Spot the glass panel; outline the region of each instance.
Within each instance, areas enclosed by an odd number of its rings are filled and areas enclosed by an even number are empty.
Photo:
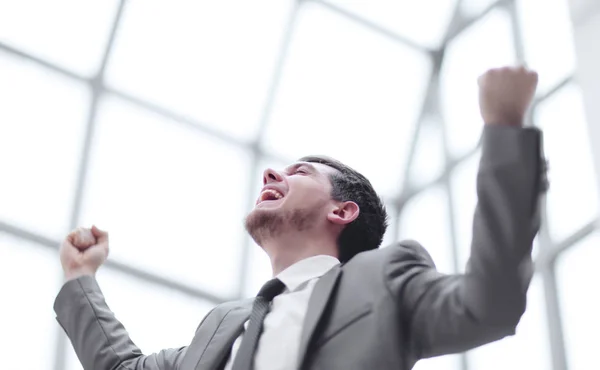
[[[463,15],[469,17],[474,17],[482,13],[486,9],[490,6],[499,0],[460,0],[460,9]]]
[[[569,85],[540,104],[536,112],[536,122],[544,131],[545,150],[549,164],[550,187],[547,198],[547,214],[550,232],[553,238],[558,241],[568,236],[596,217],[598,213],[598,188],[594,170],[592,154],[581,92],[577,86]]]
[[[294,158],[309,154],[325,154],[341,160],[367,176],[382,195],[395,195],[398,191],[414,126],[421,108],[430,67],[430,60],[425,56],[396,42],[371,31],[317,4],[307,3],[301,7],[280,87],[268,125],[263,145],[271,152],[287,157]]]
[[[195,118],[217,129],[242,139],[249,139],[256,134],[277,58],[280,51],[284,30],[289,18],[292,1],[272,0],[245,1],[239,0],[213,1],[209,2],[176,0],[167,2],[161,1],[133,0],[128,2],[107,73],[107,80],[110,85],[150,100]]]
[[[244,289],[244,297],[251,297],[255,296],[266,281],[272,278],[272,270],[270,260],[268,256],[263,249],[259,246],[248,236],[250,246],[249,257],[250,255],[248,274]]]
[[[541,277],[535,276],[529,289],[527,299],[527,308],[516,330],[516,335],[508,337],[499,341],[485,345],[467,353],[469,368],[476,369],[496,370],[513,369],[552,369],[551,358],[543,286]]]
[[[109,304],[116,317],[121,320],[137,345],[147,354],[159,351],[165,348],[174,348],[187,345],[191,342],[196,329],[203,318],[216,304],[195,298],[165,287],[155,285],[106,268],[100,270],[98,274],[98,281]]]
[[[431,120],[425,120],[422,124],[417,141],[414,155],[409,174],[409,178],[410,182],[413,187],[418,187],[431,182],[441,176],[444,170],[445,162],[445,157],[444,146],[441,127],[439,123]]]
[[[460,355],[447,355],[433,358],[425,359],[418,361],[412,370],[457,370],[461,369]]]
[[[600,300],[597,293],[597,283],[600,279],[598,264],[600,257],[600,233],[595,232],[565,252],[556,261],[557,286],[559,294],[563,329],[567,354],[568,365],[570,370],[585,370],[590,369],[590,364],[597,363],[597,336],[600,331],[600,318],[598,314],[600,310]]]
[[[475,147],[481,134],[483,125],[478,104],[478,85],[477,80],[480,75],[490,68],[514,64],[515,60],[511,23],[507,13],[503,10],[495,10],[467,29],[448,45],[440,77],[441,107],[447,126],[446,131],[450,153],[457,157],[464,154]]]
[[[396,242],[395,237],[398,221],[398,214],[395,206],[390,203],[385,204],[388,215],[388,226],[385,233],[380,247],[386,247]]]
[[[539,73],[538,93],[542,93],[574,72],[576,59],[568,0],[517,0],[516,2],[525,50],[525,56],[529,67],[535,70]],[[540,14],[545,15],[540,18]]]
[[[142,111],[114,98],[109,98],[99,106],[98,126],[93,149],[88,187],[83,206],[82,225],[94,224],[111,231],[111,254],[113,258],[187,284],[191,284],[226,297],[235,293],[238,282],[240,247],[244,237],[241,221],[248,204],[248,182],[249,154],[245,151],[211,139],[188,127]]]
[[[539,235],[536,235],[536,236],[533,241],[532,254],[533,258],[536,259],[534,258],[538,255],[540,248]]]
[[[398,223],[400,240],[409,239],[416,240],[424,246],[432,257],[439,271],[446,273],[451,273],[455,272],[453,260],[452,241],[449,220],[450,212],[448,208],[448,201],[446,192],[444,188],[440,186],[426,190],[411,199],[402,211],[399,224]]]
[[[118,4],[116,0],[93,2],[84,2],[76,0],[61,0],[51,1],[22,0],[18,1],[0,1],[0,41],[16,48],[35,55],[40,58],[46,59],[63,67],[85,75],[91,75],[96,72],[102,59],[116,12]]]
[[[168,288],[151,284],[125,274],[109,269],[104,268],[99,270],[98,277],[99,284],[105,296],[107,303],[117,318],[122,322],[134,343],[147,355],[168,348],[176,348],[190,344],[196,329],[204,317],[215,304],[197,299]],[[82,369],[71,346],[69,344],[69,361],[72,365],[71,369]]]
[[[453,197],[453,209],[455,225],[455,233],[458,249],[458,263],[459,271],[464,272],[470,252],[474,211],[477,203],[477,196],[476,187],[477,173],[481,154],[478,150],[477,154],[470,157],[455,168],[451,176],[451,189]]]
[[[429,47],[437,47],[443,39],[453,13],[457,0],[423,0],[416,2],[385,0],[373,0],[369,1],[357,0],[330,0],[330,2],[349,10],[355,14],[411,40]]]
[[[55,298],[60,288],[60,266],[58,254],[49,248],[21,240],[4,233],[0,233],[0,290],[2,298],[2,306],[0,318],[0,346],[4,354],[2,358],[2,369],[23,369],[25,358],[27,369],[38,370],[51,368],[55,358],[57,330],[61,330],[55,319],[53,308]]]
[[[84,86],[63,78],[19,58],[15,58],[0,52],[0,101],[5,102],[0,110],[0,172],[2,176],[2,190],[0,194],[0,219],[35,232],[51,237],[62,238],[68,230],[74,194],[89,101],[89,92]]]

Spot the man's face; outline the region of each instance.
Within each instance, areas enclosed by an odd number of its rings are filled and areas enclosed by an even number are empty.
[[[298,162],[280,171],[265,169],[263,176],[263,187],[259,194],[254,208],[248,215],[245,222],[245,227],[249,233],[259,245],[266,238],[273,237],[290,230],[301,231],[308,230],[320,224],[327,222],[327,213],[336,205],[331,198],[331,187],[330,176],[335,170],[325,165],[316,163]]]

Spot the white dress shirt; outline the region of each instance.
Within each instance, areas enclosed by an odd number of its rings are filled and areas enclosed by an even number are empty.
[[[297,368],[299,345],[304,319],[307,311],[310,296],[318,279],[339,263],[339,260],[331,256],[319,255],[302,260],[290,266],[276,276],[285,284],[284,292],[273,299],[270,310],[263,323],[263,329],[254,358],[254,370],[289,370]],[[231,355],[224,370],[231,370],[236,355],[243,337],[243,332],[235,341],[232,347]],[[248,320],[243,327],[248,329]]]

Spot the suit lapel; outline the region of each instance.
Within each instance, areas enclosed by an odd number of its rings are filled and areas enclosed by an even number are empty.
[[[235,308],[228,312],[207,344],[203,352],[200,356],[197,364],[195,367],[196,370],[205,369],[216,369],[222,364],[226,356],[230,351],[234,341],[242,333],[244,324],[249,318],[251,311],[251,304],[248,306]]]
[[[298,360],[299,367],[301,370],[305,359],[307,351],[315,332],[317,326],[329,301],[335,286],[341,273],[341,267],[338,265],[333,268],[320,278],[315,286],[310,298],[307,312],[304,320],[298,355],[299,355]]]

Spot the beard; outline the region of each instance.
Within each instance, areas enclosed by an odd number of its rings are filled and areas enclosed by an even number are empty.
[[[303,231],[309,229],[317,222],[320,209],[305,209],[283,210],[270,210],[256,209],[249,213],[245,220],[245,228],[256,243],[261,246],[263,241],[270,238],[276,237],[287,231]]]

